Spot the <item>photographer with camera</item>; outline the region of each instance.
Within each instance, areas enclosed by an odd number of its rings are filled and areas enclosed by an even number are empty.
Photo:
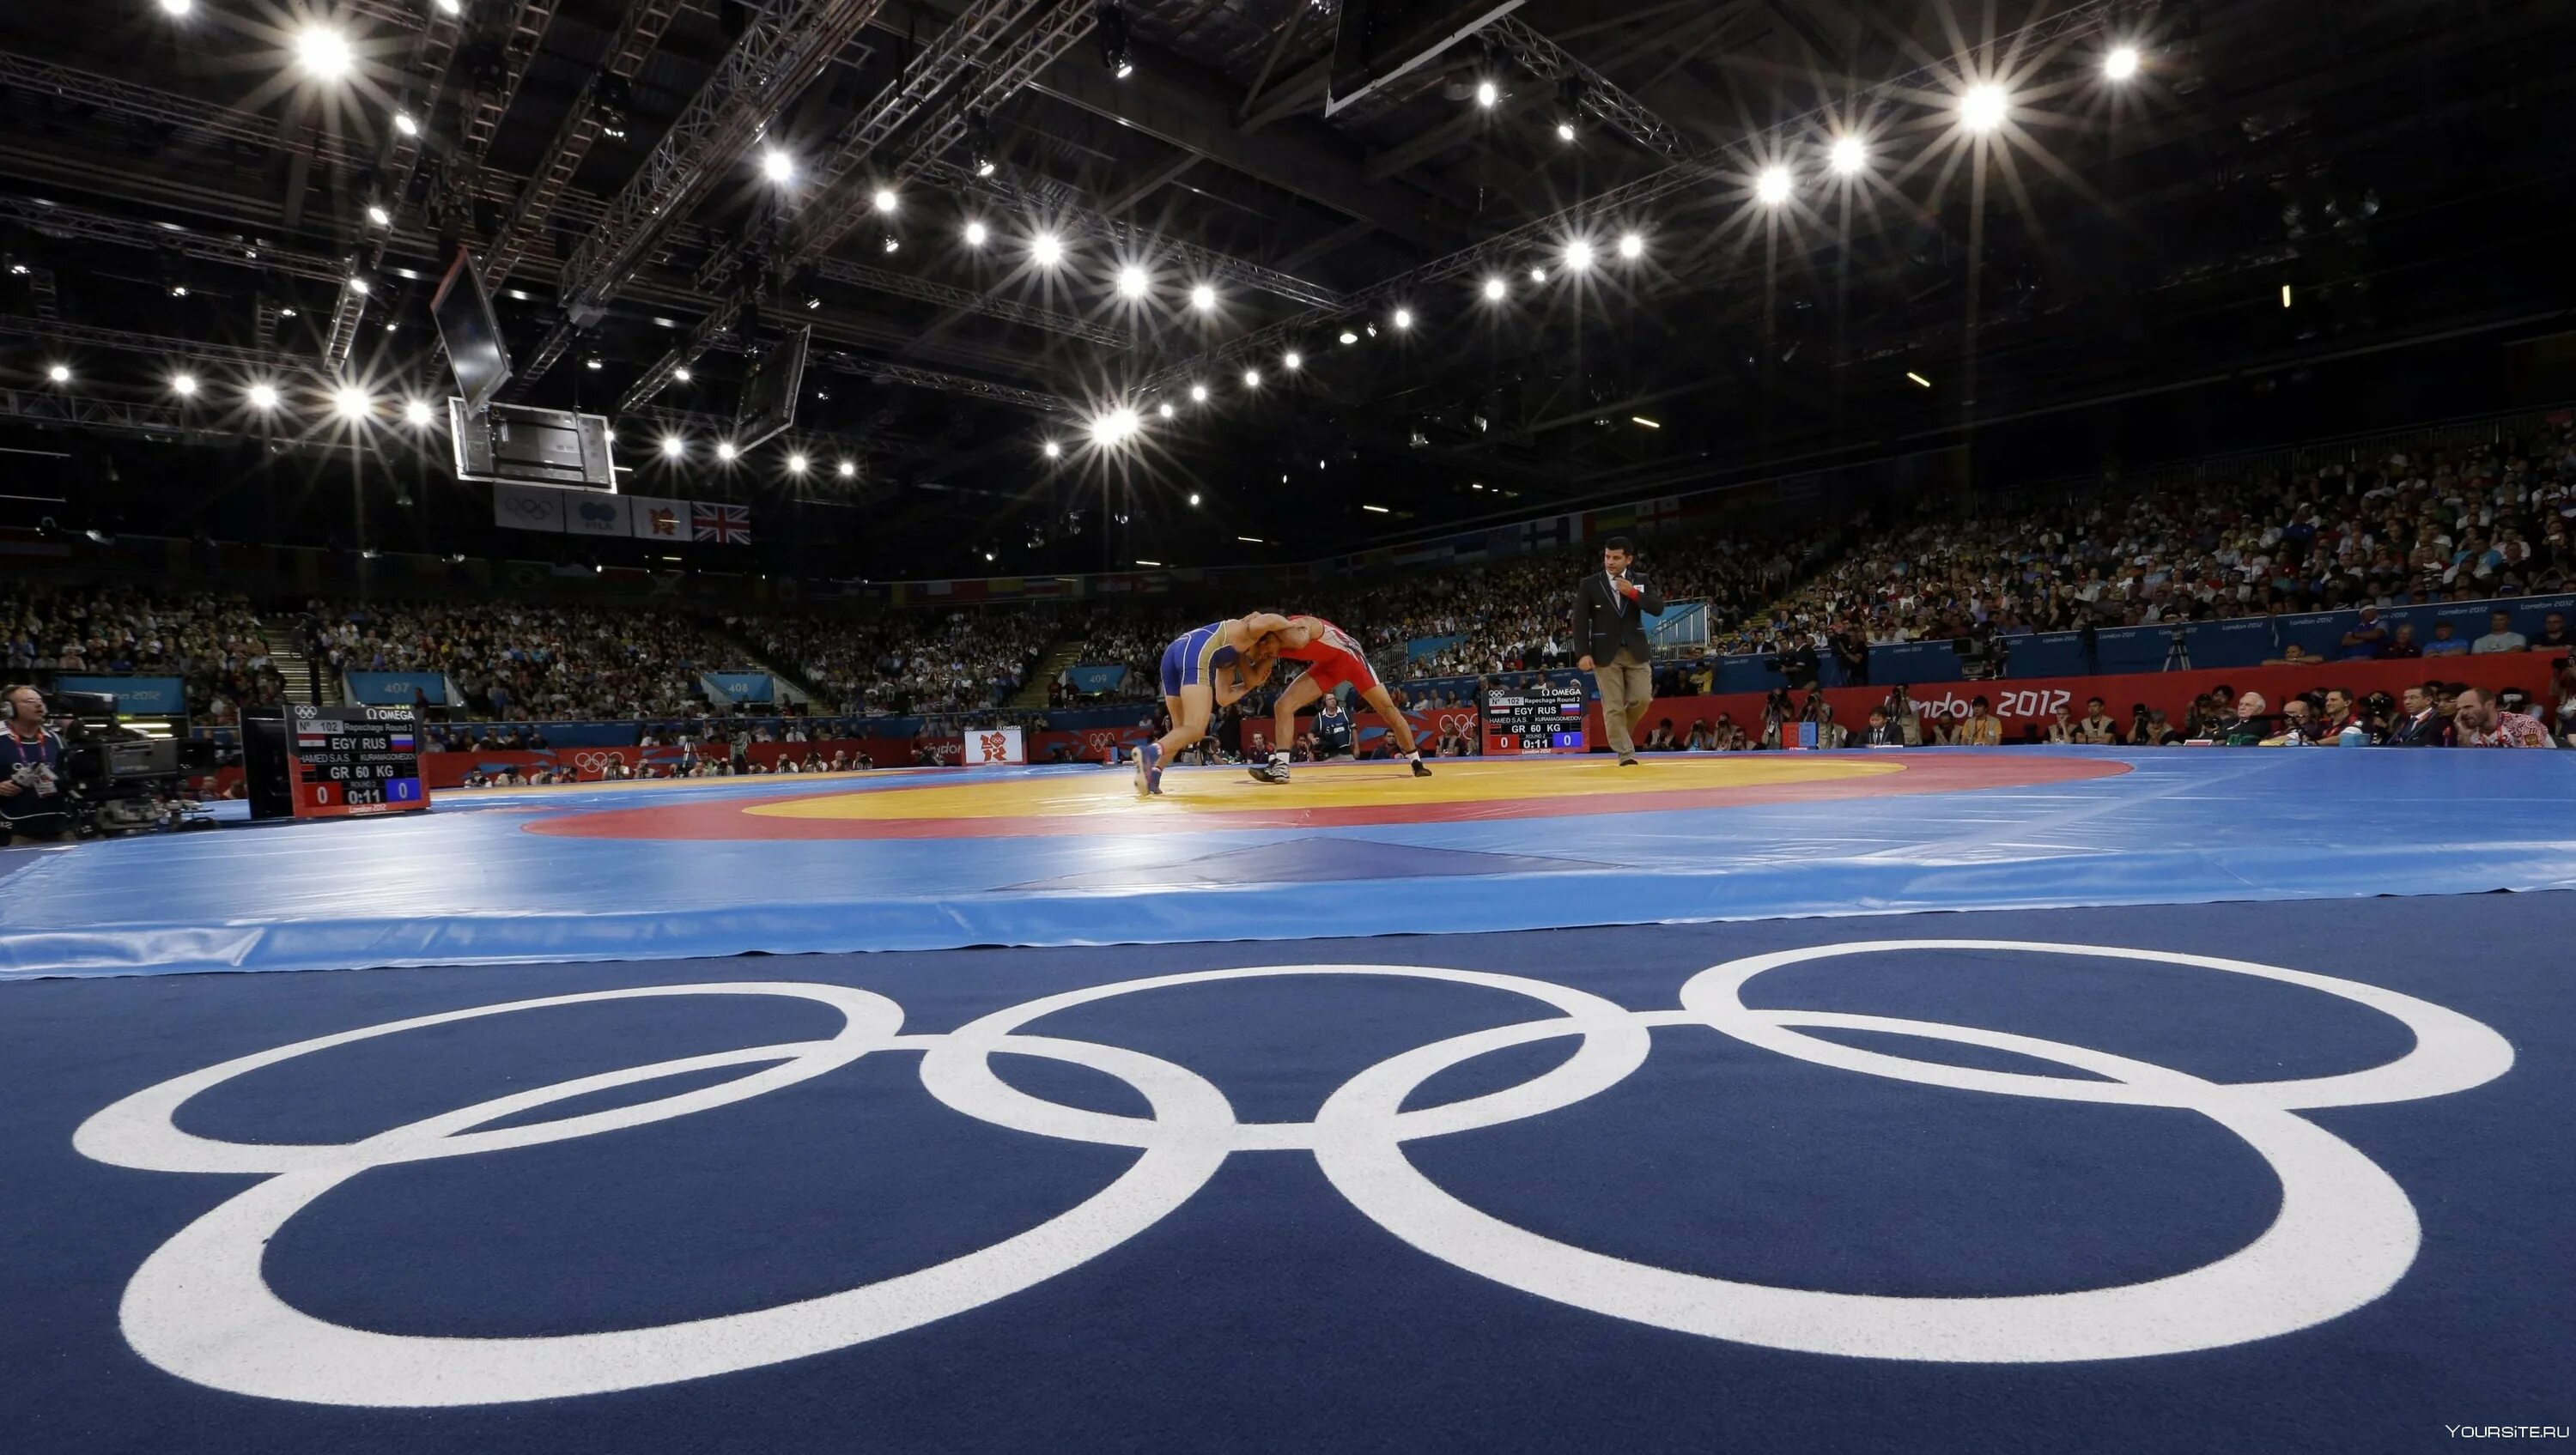
[[[34,685],[18,684],[6,689],[6,759],[0,766],[0,821],[7,824],[9,845],[50,842],[64,838],[71,826],[63,785],[63,743],[47,722],[45,701]]]

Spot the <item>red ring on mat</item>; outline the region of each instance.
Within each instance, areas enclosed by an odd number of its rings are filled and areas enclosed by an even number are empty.
[[[1461,822],[1718,808],[1980,791],[2082,781],[2126,774],[2132,765],[2114,759],[1997,752],[1926,755],[1904,759],[1899,773],[1795,783],[1620,792],[1547,798],[1250,810],[1215,810],[1123,816],[1110,823],[1085,815],[895,819],[794,818],[746,813],[749,807],[780,802],[776,796],[570,813],[524,824],[524,830],[553,836],[637,840],[891,840],[1122,835]],[[909,788],[861,790],[902,794]],[[1174,782],[1185,793],[1186,778]]]

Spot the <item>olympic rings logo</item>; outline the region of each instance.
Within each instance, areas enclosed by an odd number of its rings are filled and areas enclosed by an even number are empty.
[[[2377,1163],[2300,1112],[2446,1096],[2503,1075],[2515,1053],[2495,1030],[2447,1008],[2381,987],[2253,962],[2117,947],[2009,941],[1891,940],[1793,949],[1722,963],[1687,981],[1675,1009],[1631,1011],[1590,992],[1503,973],[1399,965],[1290,965],[1174,974],[1075,989],[994,1012],[945,1034],[903,1034],[901,1006],[869,990],[788,981],[655,986],[513,1001],[350,1030],[227,1061],[132,1094],[87,1119],[73,1141],[92,1160],[151,1171],[270,1175],[182,1228],[143,1261],[120,1305],[125,1338],[150,1363],[187,1380],[241,1394],[333,1405],[419,1408],[524,1401],[639,1388],[765,1366],[883,1338],[1011,1296],[1114,1249],[1181,1206],[1235,1153],[1305,1152],[1352,1205],[1422,1253],[1537,1297],[1650,1326],[1769,1348],[1896,1360],[2002,1363],[2132,1358],[2223,1347],[2316,1326],[2372,1302],[2410,1268],[2422,1235],[2412,1202]],[[2005,1297],[1877,1296],[1762,1285],[1641,1265],[1520,1228],[1464,1203],[1412,1165],[1406,1144],[1539,1117],[1601,1093],[1641,1067],[1662,1028],[1710,1029],[1761,1049],[1842,1071],[1987,1094],[2193,1111],[2233,1133],[2268,1162],[2282,1188],[2279,1215],[2253,1243],[2206,1266],[2123,1286]],[[286,1305],[262,1278],[262,1252],[292,1217],[342,1182],[382,1167],[567,1141],[736,1103],[831,1072],[865,1055],[920,1052],[920,1084],[949,1109],[1034,1135],[1136,1149],[1128,1170],[1087,1200],[1019,1235],[937,1265],[813,1299],[651,1328],[517,1338],[402,1336],[336,1325]],[[2336,996],[2391,1016],[2413,1033],[2413,1049],[2379,1067],[2318,1077],[2227,1084],[2081,1045],[1918,1019],[1747,1006],[1743,986],[1776,967],[1841,957],[1925,951],[1984,951],[2096,957],[2249,976]],[[680,1058],[526,1089],[340,1145],[225,1142],[179,1130],[176,1114],[199,1093],[266,1066],[373,1037],[535,1008],[664,996],[789,996],[836,1009],[843,1025],[832,1037]],[[1555,1012],[1400,1052],[1344,1082],[1306,1122],[1242,1122],[1214,1084],[1167,1059],[1029,1029],[1059,1010],[1169,987],[1287,976],[1402,976],[1513,992]],[[1151,1110],[1141,1117],[1066,1106],[1017,1089],[993,1072],[995,1054],[1067,1061],[1128,1082]],[[1415,1091],[1447,1069],[1506,1048],[1571,1036],[1575,1053],[1532,1080],[1456,1102],[1406,1109]],[[2071,1068],[2085,1079],[1909,1059],[1809,1035],[1812,1030],[1869,1032],[1982,1047]],[[609,1090],[733,1066],[762,1068],[737,1079],[555,1121],[519,1121],[526,1113]]]
[[[623,761],[618,753],[603,751],[589,751],[574,754],[572,759],[573,765],[578,771],[603,771],[612,764]]]

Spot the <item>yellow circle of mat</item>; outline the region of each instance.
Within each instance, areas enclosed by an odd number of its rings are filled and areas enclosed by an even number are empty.
[[[1551,798],[1644,795],[1732,788],[1751,788],[1888,775],[1905,771],[1899,761],[1797,755],[1727,756],[1645,759],[1637,767],[1621,768],[1611,758],[1436,760],[1432,778],[1415,778],[1400,761],[1297,767],[1288,786],[1254,783],[1242,768],[1173,770],[1164,776],[1165,795],[1155,811],[1230,812],[1464,804]],[[1141,807],[1129,771],[1104,770],[1020,776],[798,798],[745,806],[745,814],[798,819],[884,820],[1063,817]]]

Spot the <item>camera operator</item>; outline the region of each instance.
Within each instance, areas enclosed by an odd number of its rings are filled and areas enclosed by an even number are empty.
[[[0,820],[6,823],[10,845],[55,841],[65,837],[71,826],[62,775],[63,743],[47,723],[44,698],[34,686],[19,684],[6,690],[7,716],[5,778],[0,778]]]

